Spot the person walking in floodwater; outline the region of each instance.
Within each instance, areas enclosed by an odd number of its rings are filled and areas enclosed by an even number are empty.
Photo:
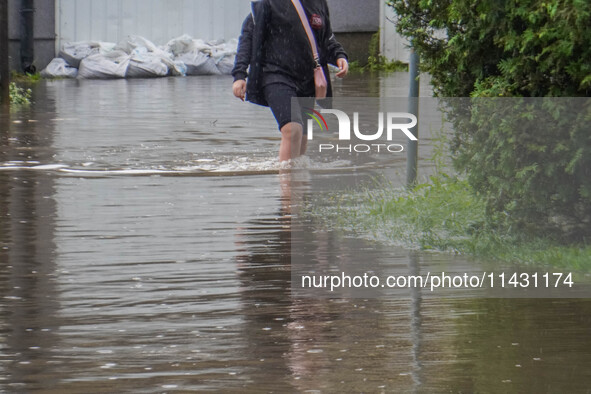
[[[298,13],[296,2],[300,2],[307,17],[318,48],[319,62],[323,69],[328,83],[327,97],[332,97],[328,66],[329,63],[339,67],[337,77],[345,77],[348,72],[348,57],[341,44],[335,39],[330,24],[329,11],[326,0],[260,0],[252,3],[252,12],[244,21],[234,68],[232,74],[234,78],[233,92],[236,97],[256,104],[270,107],[279,127],[282,136],[278,160],[285,161],[296,158],[305,153],[307,144],[304,125],[306,107],[313,107],[315,94],[314,70],[316,66],[311,43]],[[292,112],[292,101],[294,97],[303,98],[297,101],[301,110]]]

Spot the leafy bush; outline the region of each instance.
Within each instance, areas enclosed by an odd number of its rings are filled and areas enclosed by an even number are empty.
[[[504,0],[477,2],[470,0],[387,0],[398,15],[397,31],[410,39],[421,58],[423,71],[431,73],[435,94],[447,97],[586,97],[591,92],[591,2],[584,0]],[[587,100],[577,102],[578,113],[568,106],[573,102],[556,100],[539,100],[532,107],[513,101],[499,104],[498,100],[488,100],[467,109],[461,106],[450,112],[456,133],[452,146],[456,168],[467,173],[472,188],[486,199],[489,222],[520,232],[554,234],[564,239],[581,239],[591,235],[591,135],[588,127],[591,111]],[[554,127],[539,127],[549,123]]]
[[[591,100],[584,98],[479,98],[470,100],[470,119],[463,124],[456,122],[458,133],[455,165],[466,172],[469,183],[485,199],[489,222],[525,235],[534,233],[557,236],[565,240],[580,241],[591,233],[591,135],[588,130],[591,119]],[[461,106],[455,105],[456,115]]]
[[[397,31],[412,40],[415,48],[421,56],[422,68],[432,75],[434,86],[438,95],[450,97],[491,96],[588,96],[591,90],[591,3],[586,0],[506,0],[488,1],[458,0],[387,0],[398,14]]]
[[[25,105],[30,103],[31,91],[30,89],[21,88],[17,86],[14,82],[9,84],[9,92],[10,100],[11,104],[18,105]]]

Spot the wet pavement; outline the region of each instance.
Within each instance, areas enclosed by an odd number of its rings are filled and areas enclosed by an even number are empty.
[[[194,77],[147,80],[87,81],[66,80],[42,81],[34,87],[33,106],[0,117],[0,391],[59,393],[269,392],[520,393],[591,393],[591,302],[587,299],[424,298],[417,292],[400,297],[324,299],[295,297],[290,290],[291,214],[276,156],[280,138],[269,110],[240,102],[232,97],[228,77]],[[337,94],[361,96],[406,96],[407,75],[399,73],[385,77],[355,76],[336,85]],[[375,245],[375,249],[400,265],[447,266],[476,264],[456,256],[392,250]],[[311,163],[309,177],[317,182],[330,182],[340,171],[339,164]],[[334,243],[347,241],[336,233]],[[404,160],[392,165],[403,168]]]

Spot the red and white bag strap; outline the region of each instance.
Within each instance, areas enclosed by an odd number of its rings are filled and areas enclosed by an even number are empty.
[[[315,37],[313,33],[308,19],[300,0],[291,0],[298,13],[299,17],[308,37],[313,54],[315,63],[316,62],[316,67],[320,67],[319,57],[317,45]]]

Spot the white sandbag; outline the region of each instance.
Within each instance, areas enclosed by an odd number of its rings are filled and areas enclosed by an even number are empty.
[[[181,36],[173,39],[168,42],[165,47],[165,51],[170,52],[173,56],[177,57],[188,53],[195,52],[196,48],[195,43],[192,37],[186,34]]]
[[[146,53],[134,53],[131,58],[126,76],[130,78],[139,78],[162,77],[167,76],[169,72],[169,68],[163,61],[162,57],[154,53],[148,52]]]
[[[69,66],[65,59],[59,58],[54,58],[48,65],[45,69],[41,71],[40,75],[44,78],[76,78],[78,73],[77,69]]]
[[[165,49],[158,47],[148,39],[140,36],[130,35],[124,40],[117,44],[116,49],[121,50],[131,55],[132,57],[127,74],[128,77],[158,77],[167,75],[182,76],[186,76],[186,68],[184,63],[175,61],[173,54]],[[188,39],[193,40],[189,37]]]
[[[173,68],[169,67],[170,71],[171,71],[171,75],[184,76],[188,75],[187,74],[187,67],[185,63],[181,61],[176,61],[174,62],[174,66]]]
[[[214,60],[210,57],[202,52],[193,52],[182,55],[175,60],[183,62],[187,68],[186,75],[219,75],[220,73],[216,64]]]
[[[78,76],[79,78],[94,79],[102,79],[125,78],[131,60],[131,56],[122,51],[116,50],[104,54],[96,53],[87,57],[81,61]]]
[[[96,41],[84,41],[80,42],[64,43],[57,57],[63,58],[72,67],[79,68],[81,60],[95,53],[105,53],[111,51],[115,47],[115,43],[111,43]]]
[[[196,50],[206,54],[209,56],[214,52],[214,49],[210,42],[205,42],[201,39],[193,39],[195,51]]]
[[[169,53],[159,48],[156,52],[153,52],[153,54],[159,56],[162,62],[167,66],[169,71],[168,75],[175,76],[186,76],[186,68],[185,64],[181,61],[174,60],[172,54]]]
[[[187,68],[183,61],[172,60],[169,58],[162,58],[162,60],[167,66],[169,70],[169,75],[174,76],[186,76],[187,74]]]
[[[118,43],[115,48],[117,50],[121,50],[131,55],[133,51],[139,48],[146,48],[148,52],[154,52],[158,49],[156,45],[147,39],[143,37],[134,35],[130,35],[124,40]]]
[[[237,38],[232,38],[225,44],[226,48],[226,50],[231,50],[229,51],[237,52],[239,41]]]
[[[234,67],[235,59],[236,55],[227,55],[217,59],[216,64],[220,73],[224,75],[230,75]]]
[[[163,63],[167,66],[169,75],[178,76],[186,76],[186,67],[183,62],[174,60],[174,58],[172,54],[166,51],[161,48],[155,48],[151,53],[155,56],[159,57]]]
[[[58,56],[64,59],[69,65],[73,67],[78,68],[80,64],[80,61],[91,54],[93,48],[89,45],[85,43],[66,43],[62,46],[62,50],[60,51]]]
[[[238,45],[238,40],[236,39],[232,39],[226,42],[218,42],[217,44],[213,45],[212,44],[213,53],[214,55],[219,53],[230,54],[235,54],[237,53]]]
[[[225,42],[225,40],[223,39],[215,39],[207,42],[207,46],[208,45],[212,47],[216,47],[224,44]]]
[[[188,53],[201,52],[208,54],[212,54],[212,45],[208,43],[201,39],[194,39],[186,34],[169,41],[163,48],[166,52],[171,53],[175,57],[179,57]]]
[[[238,40],[233,39],[227,42],[220,43],[212,47],[212,52],[211,56],[214,60],[221,74],[230,74],[234,66],[235,58],[237,51],[238,44]]]

